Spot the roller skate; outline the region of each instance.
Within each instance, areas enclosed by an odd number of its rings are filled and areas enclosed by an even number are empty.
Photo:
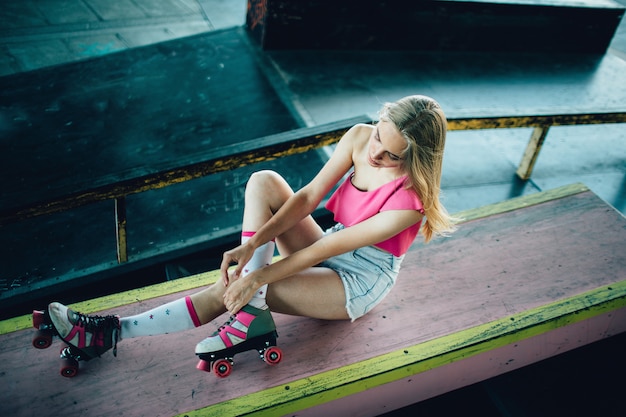
[[[270,365],[278,364],[282,358],[282,352],[276,345],[277,332],[276,327],[269,309],[263,310],[247,305],[243,309],[234,315],[211,336],[200,342],[196,348],[196,354],[200,359],[197,368],[204,371],[211,372],[222,379],[231,374],[234,363],[233,359],[236,354],[251,350],[257,350],[261,359]]]
[[[41,350],[51,346],[53,338],[56,334],[67,345],[60,350],[61,367],[60,372],[63,377],[73,377],[78,374],[79,366],[78,361],[87,361],[100,356],[112,347],[114,355],[116,355],[116,347],[119,336],[119,316],[88,316],[76,312],[59,303],[51,303],[46,311],[37,310],[33,311],[33,325],[37,330],[33,340],[33,346]]]

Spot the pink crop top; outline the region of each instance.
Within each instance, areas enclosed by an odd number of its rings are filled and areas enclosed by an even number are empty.
[[[351,180],[354,173],[351,173],[347,179],[342,183],[332,195],[325,206],[329,211],[333,212],[335,221],[349,227],[369,218],[380,212],[390,210],[417,210],[424,214],[423,206],[418,196],[411,190],[407,190],[404,186],[405,177],[399,178],[371,191],[361,191],[354,186]],[[404,255],[414,240],[421,225],[421,221],[402,231],[389,239],[374,245],[397,256]]]

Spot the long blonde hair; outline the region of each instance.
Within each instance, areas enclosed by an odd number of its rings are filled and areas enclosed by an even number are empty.
[[[447,127],[447,120],[439,104],[432,98],[420,95],[413,95],[401,99],[393,103],[385,103],[379,114],[380,119],[394,124],[407,141],[407,147],[402,155],[404,159],[404,167],[407,173],[407,188],[413,189],[420,198],[424,207],[426,220],[422,227],[425,242],[429,242],[436,235],[447,235],[457,229],[453,223],[457,220],[451,217],[439,200],[443,158]]]

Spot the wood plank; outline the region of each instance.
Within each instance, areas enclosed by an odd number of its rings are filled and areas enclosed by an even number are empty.
[[[626,112],[621,112],[589,113],[537,114],[492,116],[486,117],[478,115],[474,117],[452,117],[448,118],[448,130],[454,130],[497,129],[501,128],[546,127],[557,126],[580,125],[612,123],[626,123]]]
[[[528,143],[517,170],[516,173],[523,181],[529,179],[531,175],[540,151],[546,138],[549,128],[549,127],[538,127],[533,129],[533,133]]]
[[[483,349],[479,346],[459,350],[454,358],[448,355],[449,363],[444,362],[446,355],[442,355],[441,362],[432,361],[428,358],[421,362],[403,367],[409,375],[383,384],[374,384],[370,379],[366,390],[297,411],[299,417],[327,415],[373,416],[407,406],[480,382],[586,345],[626,331],[626,308],[618,308],[607,312],[598,311],[598,315],[568,324],[559,323],[559,327],[520,340],[521,333],[506,341],[500,340],[503,345],[499,347],[494,344]],[[248,415],[274,415],[279,414],[274,408],[266,412],[253,413]],[[429,349],[429,344],[413,346],[410,351]],[[206,410],[199,410],[198,415],[203,415]],[[197,414],[191,411],[190,417]]]
[[[575,193],[515,210],[484,216],[463,223],[456,235],[425,245],[418,243],[410,250],[396,289],[372,313],[354,323],[321,321],[275,314],[280,344],[286,356],[279,366],[267,367],[253,353],[238,356],[233,374],[223,382],[194,370],[193,346],[218,324],[177,334],[125,340],[120,343],[117,359],[108,354],[83,366],[82,374],[72,381],[61,378],[54,362],[56,348],[40,351],[29,348],[31,330],[14,330],[30,325],[24,316],[1,323],[0,374],[6,387],[0,394],[0,412],[4,415],[18,415],[25,409],[31,414],[106,415],[112,412],[128,415],[184,415],[193,410],[226,412],[235,406],[238,414],[261,412],[273,414],[308,407],[371,388],[494,349],[571,324],[619,311],[626,306],[626,219],[589,191],[580,192],[579,185]],[[195,291],[196,287],[208,284],[215,276],[204,275],[125,294],[76,306],[84,311],[105,310],[127,316]],[[416,323],[407,330],[406,322]]]
[[[550,190],[514,198],[485,206],[467,210],[454,214],[455,217],[460,219],[460,224],[468,221],[480,219],[494,215],[501,214],[520,209],[567,197],[573,196],[580,193],[590,191],[588,187],[581,183],[575,183]]]

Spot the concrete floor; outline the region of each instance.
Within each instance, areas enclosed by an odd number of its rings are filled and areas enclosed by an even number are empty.
[[[247,0],[46,0],[4,1],[0,12],[0,76],[86,59],[130,48],[244,24]],[[530,135],[530,129],[487,131],[450,132],[446,152],[443,180],[444,202],[450,211],[454,212],[580,181],[622,213],[626,213],[626,130],[623,125],[553,127],[530,180],[522,183],[515,176],[515,170]],[[361,114],[373,115],[381,102],[423,86],[407,71],[394,72],[381,70],[356,76],[343,72],[339,64],[323,74],[314,66],[294,65],[293,56],[287,59],[284,52],[269,55],[287,83],[286,97],[292,101],[306,124],[313,125]],[[504,383],[486,382],[427,404],[446,415],[456,414],[448,405],[461,399],[469,405],[465,410],[474,410],[483,415],[545,415],[524,407],[524,397],[541,395],[556,415],[586,415],[563,405],[566,398],[548,398],[568,393],[568,374],[552,371],[555,361],[545,365],[511,374],[507,391]],[[475,84],[460,86],[442,76],[438,83],[425,85],[427,93],[438,99],[449,114],[460,115],[467,111],[496,111],[511,102],[511,91],[489,90],[492,80],[478,77]],[[624,106],[626,94],[623,78],[604,76],[598,76],[589,84],[594,94],[588,99],[604,105]],[[609,49],[598,65],[620,67],[626,59],[626,21],[622,22]],[[618,347],[626,347],[623,336],[613,344],[599,344],[570,359],[556,359],[558,366],[573,367],[580,361],[591,363],[590,355],[615,355]],[[565,82],[555,79],[553,83],[538,84],[537,91],[518,90],[521,108],[508,109],[524,111],[540,90],[553,89],[556,96],[567,90],[568,78]],[[543,384],[517,393],[520,382],[540,376],[545,379]],[[588,373],[576,377],[604,381],[607,367],[598,367],[600,374]],[[434,414],[423,404],[410,409],[407,413]],[[622,360],[613,368],[621,378],[626,367]],[[616,409],[609,404],[601,415],[617,415]],[[560,106],[547,100],[546,108],[537,108],[538,112]],[[503,72],[509,70],[512,64],[499,62]],[[485,394],[484,401],[467,403]],[[315,59],[330,59],[329,55],[318,55]],[[589,388],[588,393],[600,391]]]

